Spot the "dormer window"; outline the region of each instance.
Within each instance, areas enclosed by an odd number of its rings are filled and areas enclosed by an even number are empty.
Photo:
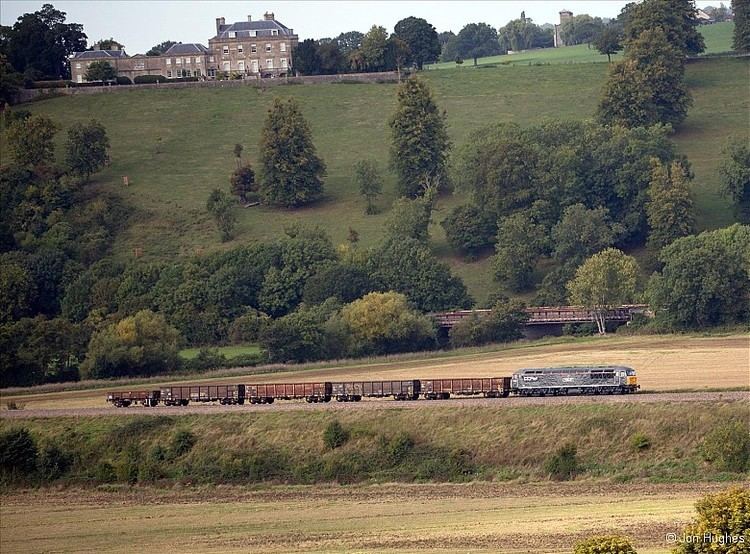
[[[236,32],[234,31],[229,31],[229,38],[236,38]]]
[[[274,29],[271,32],[272,35],[278,35],[278,30]]]

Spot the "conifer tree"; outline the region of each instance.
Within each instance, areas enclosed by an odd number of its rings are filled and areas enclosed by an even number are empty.
[[[324,162],[318,157],[313,143],[309,126],[302,114],[298,103],[293,99],[284,100],[276,98],[269,112],[263,129],[260,148],[261,164],[260,196],[265,203],[276,206],[294,207],[309,203],[319,198],[323,192],[323,178],[326,170]]]
[[[656,162],[652,171],[652,179],[647,192],[648,200],[646,207],[647,217],[650,230],[648,241],[649,245],[656,249],[660,249],[669,244],[678,238],[689,235],[695,232],[695,223],[693,202],[690,196],[688,185],[690,178],[688,173],[681,163],[674,161],[669,166]]]
[[[400,85],[397,95],[398,106],[390,121],[393,137],[391,151],[391,160],[398,177],[397,189],[402,196],[414,197],[424,194],[430,187],[441,191],[448,183],[447,167],[448,155],[451,146],[446,127],[446,114],[438,109],[429,88],[425,82],[416,78],[410,78]]]

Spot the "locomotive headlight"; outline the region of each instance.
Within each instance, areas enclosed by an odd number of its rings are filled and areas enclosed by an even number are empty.
[[[633,385],[637,384],[637,377],[633,376],[629,376],[631,377],[628,377],[628,383],[629,385]]]

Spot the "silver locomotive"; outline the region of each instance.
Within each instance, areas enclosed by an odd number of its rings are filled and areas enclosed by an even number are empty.
[[[512,375],[510,384],[511,392],[521,396],[571,395],[578,394],[622,394],[636,392],[638,388],[636,372],[633,368],[622,366],[569,366],[566,367],[530,368],[519,370]]]

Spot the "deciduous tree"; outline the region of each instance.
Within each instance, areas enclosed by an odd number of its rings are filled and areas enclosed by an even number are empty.
[[[404,41],[408,48],[409,54],[409,60],[415,64],[419,70],[422,70],[424,64],[433,62],[437,60],[441,51],[441,47],[436,30],[433,26],[424,19],[413,17],[408,17],[397,22],[394,28],[394,35]]]
[[[88,124],[74,123],[68,131],[68,141],[66,147],[66,161],[72,173],[79,176],[88,181],[91,175],[104,167],[109,160],[109,153],[110,143],[104,125],[92,119]]]
[[[724,151],[724,160],[719,169],[723,187],[723,193],[731,198],[737,220],[744,224],[750,224],[750,148],[746,140],[733,139]]]
[[[575,277],[568,285],[571,303],[576,305],[580,305],[592,311],[598,327],[600,334],[605,334],[605,319],[608,311],[614,307],[624,304],[632,303],[635,299],[638,270],[637,262],[631,257],[614,248],[609,248],[590,257],[577,269]]]
[[[611,55],[615,54],[623,48],[622,43],[622,39],[620,31],[615,25],[610,24],[603,27],[599,33],[593,38],[593,44],[600,53],[608,56],[608,62],[611,62]]]
[[[699,54],[704,51],[705,47],[703,36],[698,30],[698,20],[696,16],[696,9],[694,0],[647,0],[638,3],[634,2],[627,4],[623,11],[625,43],[635,41],[645,31],[652,31],[658,28],[665,32],[667,42],[679,51],[683,56]]]
[[[116,79],[117,75],[115,70],[109,62],[101,60],[91,62],[86,71],[84,77],[86,81],[103,81],[101,82],[113,81]]]
[[[533,222],[526,214],[519,212],[500,219],[497,236],[496,249],[496,255],[493,261],[495,279],[503,283],[510,289],[514,291],[523,291],[531,288],[533,272],[538,260],[547,247],[547,236],[543,227]]]
[[[747,543],[748,530],[750,526],[750,492],[746,487],[736,486],[704,497],[696,503],[697,514],[692,523],[685,528],[682,537],[696,537],[700,540],[682,540],[675,550],[675,554],[732,554],[742,549]],[[739,539],[744,539],[741,544]]]
[[[455,207],[448,216],[440,223],[445,231],[446,237],[451,247],[460,252],[473,256],[490,246],[494,241],[497,231],[497,223],[492,214],[473,205],[468,204]]]
[[[455,54],[465,58],[472,58],[476,67],[478,58],[500,54],[501,50],[496,29],[485,23],[471,23],[462,28],[456,37],[455,44]]]
[[[733,41],[732,46],[735,51],[740,52],[750,52],[750,0],[732,0],[732,10],[734,14],[734,20]]]
[[[241,202],[247,202],[247,195],[252,193],[257,192],[258,188],[255,179],[255,173],[250,164],[240,165],[236,170],[234,170],[230,178],[231,192],[239,198]]]
[[[236,223],[236,217],[233,210],[234,202],[228,195],[219,189],[214,189],[208,198],[206,206],[207,210],[214,218],[221,237],[222,243],[231,240]]]
[[[146,52],[146,56],[158,56],[164,54],[170,48],[174,45],[180,43],[171,40],[167,40],[154,46]]]
[[[47,117],[40,115],[35,115],[23,120],[17,120],[12,123],[7,132],[7,139],[8,147],[16,163],[22,166],[34,166],[51,162],[54,157],[54,136],[58,127]]]
[[[365,214],[370,215],[377,213],[377,209],[373,202],[382,192],[382,180],[374,160],[369,159],[367,160],[359,160],[354,167],[354,180],[360,194],[365,198],[366,202]]]
[[[264,202],[274,206],[295,207],[315,201],[323,194],[323,179],[326,169],[324,162],[317,155],[308,123],[304,118],[296,100],[290,98],[285,101],[276,97],[264,123],[260,147],[261,165],[260,193]]]

